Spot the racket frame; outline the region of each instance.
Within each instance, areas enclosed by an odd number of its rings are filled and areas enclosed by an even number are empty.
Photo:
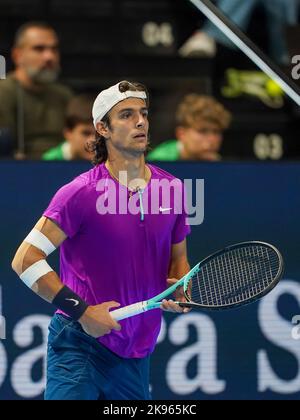
[[[216,252],[207,257],[199,263],[199,271],[210,260],[218,256],[235,249],[249,246],[254,245],[259,245],[270,248],[277,254],[279,261],[279,269],[277,274],[275,278],[263,291],[254,296],[250,298],[237,303],[216,306],[208,305],[203,305],[192,302],[190,296],[186,293],[187,287],[184,288],[184,294],[187,302],[176,302],[179,306],[183,307],[192,308],[197,308],[209,311],[215,311],[231,309],[237,308],[241,306],[245,306],[254,302],[260,299],[266,295],[274,289],[281,279],[284,271],[284,261],[282,256],[278,249],[274,246],[268,243],[260,241],[247,241],[228,246],[219,251]]]
[[[110,315],[116,320],[120,320],[145,312],[149,310],[161,308],[162,300],[175,292],[178,287],[183,287],[184,295],[187,301],[188,302],[176,302],[180,307],[196,308],[211,311],[216,311],[236,308],[250,304],[261,298],[267,294],[277,285],[281,278],[284,270],[284,264],[282,255],[276,247],[268,243],[259,241],[247,241],[228,246],[210,255],[197,264],[183,277],[173,285],[161,293],[151,299],[139,302],[110,312]],[[270,248],[277,254],[279,261],[279,269],[275,279],[271,282],[269,286],[257,295],[243,301],[236,303],[217,306],[203,305],[192,302],[188,292],[189,283],[193,276],[198,273],[205,264],[210,260],[218,256],[237,248],[246,247],[252,245],[259,245]]]

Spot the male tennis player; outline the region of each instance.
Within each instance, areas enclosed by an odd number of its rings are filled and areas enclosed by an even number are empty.
[[[173,283],[189,271],[185,238],[190,231],[184,212],[174,213],[176,194],[172,195],[169,208],[159,206],[159,211],[154,214],[146,210],[146,202],[159,180],[177,181],[172,175],[152,165],[145,165],[144,155],[148,144],[148,93],[143,85],[127,82],[122,82],[100,93],[94,104],[93,117],[97,135],[93,147],[95,154],[95,167],[61,188],[55,195],[46,211],[19,248],[11,265],[26,285],[47,301],[53,303],[58,309],[49,327],[47,380],[45,396],[46,400],[105,399],[149,399],[149,356],[153,350],[159,333],[161,321],[161,310],[155,310],[118,322],[111,317],[109,310],[147,299],[165,290],[168,282]],[[47,256],[61,245],[60,264],[60,278],[46,262]],[[175,312],[182,312],[182,308],[173,301],[163,300],[162,309]],[[123,207],[132,201],[136,203],[136,213],[123,211]],[[105,213],[102,208],[106,202],[110,203],[113,211]],[[121,179],[120,171],[125,172],[127,179],[126,185]],[[159,199],[164,199],[159,191]],[[177,186],[182,184],[178,179]]]

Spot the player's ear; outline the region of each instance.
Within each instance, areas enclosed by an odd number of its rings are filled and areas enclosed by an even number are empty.
[[[96,128],[97,132],[103,137],[105,138],[109,138],[109,129],[107,125],[102,121],[101,121],[97,123]]]

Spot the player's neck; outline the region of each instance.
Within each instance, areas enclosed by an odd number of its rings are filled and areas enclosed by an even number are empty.
[[[144,188],[150,180],[151,176],[151,172],[149,168],[145,164],[145,160],[143,156],[137,158],[131,159],[117,158],[119,157],[110,158],[106,161],[105,165],[108,170],[113,178],[117,179],[119,182],[124,183],[120,177],[120,173],[126,173],[127,186],[135,180],[142,180],[141,185],[137,185],[137,187]]]

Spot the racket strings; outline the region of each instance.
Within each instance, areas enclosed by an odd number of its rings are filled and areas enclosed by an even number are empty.
[[[193,278],[190,287],[189,294],[192,301],[201,305],[214,306],[221,306],[237,304],[246,300],[254,298],[264,292],[272,283],[278,274],[280,267],[280,262],[276,251],[271,248],[257,245],[253,246],[248,246],[231,250],[212,259],[207,261]]]

